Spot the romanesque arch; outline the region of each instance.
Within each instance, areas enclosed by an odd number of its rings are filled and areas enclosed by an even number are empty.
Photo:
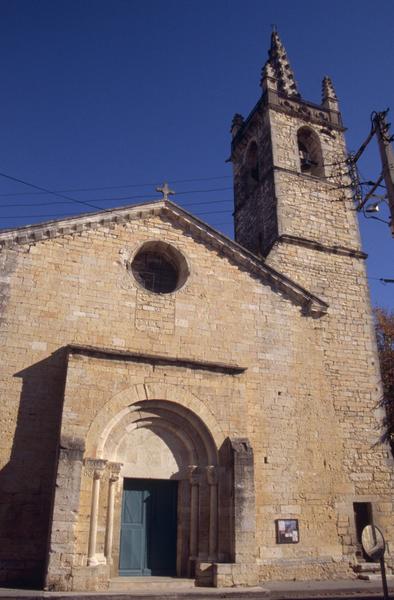
[[[88,542],[87,565],[118,563],[121,551],[119,544],[121,526],[119,512],[122,505],[122,495],[131,481],[174,481],[177,487],[177,539],[176,574],[184,576],[193,574],[197,560],[219,560],[219,486],[225,491],[229,474],[221,464],[219,451],[224,442],[224,436],[212,413],[197,397],[178,386],[165,386],[159,385],[141,386],[137,384],[111,398],[93,420],[87,436],[84,464],[85,488],[91,485],[92,492]],[[105,512],[101,507],[103,495],[107,499]],[[229,535],[226,540],[221,540],[221,545],[229,545]]]
[[[173,412],[183,412],[184,416],[188,409],[187,418],[199,428],[198,420],[204,424],[217,449],[221,447],[225,439],[224,433],[214,415],[204,402],[183,386],[170,384],[152,384],[134,383],[109,399],[96,415],[89,428],[86,440],[86,456],[101,458],[106,444],[112,430],[128,413],[134,412],[139,402],[149,401],[167,401],[168,410],[173,405]]]

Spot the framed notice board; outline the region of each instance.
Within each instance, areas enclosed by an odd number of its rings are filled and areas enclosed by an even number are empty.
[[[276,531],[276,543],[281,544],[294,544],[299,542],[299,526],[298,519],[275,519]]]

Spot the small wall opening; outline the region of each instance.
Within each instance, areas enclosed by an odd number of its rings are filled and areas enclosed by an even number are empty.
[[[258,151],[257,143],[253,140],[249,145],[246,155],[245,162],[245,174],[244,176],[245,186],[248,192],[249,192],[256,188],[259,182],[259,178]]]
[[[297,139],[301,173],[302,173],[318,177],[324,177],[323,159],[320,140],[317,134],[313,130],[308,127],[301,127],[297,133]]]
[[[365,553],[363,549],[361,540],[363,528],[368,525],[373,524],[373,520],[372,505],[370,502],[354,502],[353,506],[355,522],[356,538],[356,547],[357,545],[356,554],[357,558],[362,559],[370,563],[372,559]]]

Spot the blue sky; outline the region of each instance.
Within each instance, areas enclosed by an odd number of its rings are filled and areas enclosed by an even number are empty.
[[[267,55],[272,24],[276,24],[285,44],[303,97],[320,103],[322,77],[328,73],[334,81],[347,128],[348,149],[355,150],[368,134],[371,111],[392,107],[391,119],[394,123],[393,39],[394,3],[390,0],[277,1],[265,0],[2,0],[0,4],[0,68],[2,72],[0,102],[0,172],[52,190],[67,190],[66,195],[104,208],[114,207],[159,197],[154,187],[167,179],[177,192],[175,201],[228,235],[232,235],[232,189],[231,166],[225,162],[229,155],[231,119],[236,111],[246,115],[258,99],[260,72]],[[88,207],[78,203],[61,204],[62,200],[0,177],[0,228],[7,228],[87,211]],[[383,285],[378,278],[394,277],[394,241],[386,224],[361,218],[364,249],[369,254],[368,265],[373,304],[394,308],[394,284]],[[365,179],[375,179],[380,172],[376,142],[372,142],[359,166]],[[384,209],[378,216],[387,219]]]

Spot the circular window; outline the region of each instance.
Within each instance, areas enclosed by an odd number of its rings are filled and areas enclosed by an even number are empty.
[[[185,282],[189,274],[188,266],[185,259],[181,253],[173,247],[161,242],[147,242],[136,254],[131,264],[131,271],[137,282],[145,289],[155,293],[170,293],[175,291],[181,287]]]

